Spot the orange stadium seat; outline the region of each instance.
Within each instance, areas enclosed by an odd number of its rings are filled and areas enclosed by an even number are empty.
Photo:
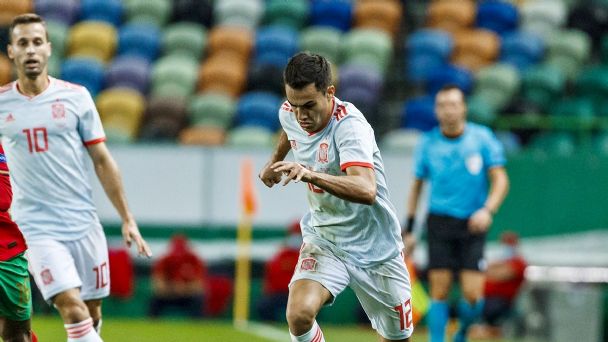
[[[8,26],[12,21],[14,16],[25,13],[28,13],[32,11],[32,0],[2,0],[0,3],[0,26]]]
[[[242,61],[236,54],[221,52],[206,60],[201,66],[199,70],[198,89],[199,92],[210,91],[215,91],[222,92],[234,97],[238,97],[244,89],[246,84],[247,70],[247,64]]]
[[[68,56],[91,57],[99,60],[105,63],[109,61],[114,55],[117,44],[117,32],[114,26],[108,23],[97,21],[82,21],[73,25],[69,32],[68,43]]]
[[[453,63],[467,68],[472,71],[476,71],[493,63],[500,53],[500,40],[496,33],[492,31],[480,29],[474,30],[466,30],[460,31],[454,35],[454,40],[455,44],[451,59]]]
[[[2,53],[0,51],[0,86],[8,83],[12,81],[12,63],[8,57]]]
[[[145,106],[145,98],[137,91],[130,88],[111,88],[105,90],[98,95],[96,101],[97,107],[99,111],[102,122],[106,128],[116,131],[121,131],[133,141],[138,131]]]
[[[400,1],[396,0],[365,0],[356,2],[354,13],[355,27],[375,28],[383,30],[394,36],[396,35],[400,28],[402,13],[402,5]]]
[[[435,0],[428,6],[427,25],[431,27],[445,30],[451,32],[455,32],[468,27],[472,26],[475,21],[476,15],[476,4],[471,0]]]
[[[254,37],[253,32],[248,29],[242,27],[228,26],[216,26],[210,31],[208,43],[208,55],[212,56],[220,51],[223,53],[225,52],[229,52],[237,56],[245,63],[249,63],[250,54],[251,54],[254,43]]]
[[[223,145],[226,137],[226,132],[223,128],[219,127],[205,126],[194,126],[183,129],[180,133],[179,138],[180,143],[186,145],[218,146]]]

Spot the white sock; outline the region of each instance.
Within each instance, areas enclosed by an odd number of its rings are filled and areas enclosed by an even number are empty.
[[[64,324],[68,337],[67,342],[103,342],[97,333],[93,328],[93,322],[91,317],[80,322],[72,324]]]
[[[317,322],[315,320],[311,329],[311,330],[299,336],[294,336],[290,330],[291,341],[294,342],[325,342],[325,340],[321,329]]]
[[[95,329],[98,335],[101,335],[102,319],[98,319],[100,320],[97,323],[97,325],[94,325],[94,329]]]

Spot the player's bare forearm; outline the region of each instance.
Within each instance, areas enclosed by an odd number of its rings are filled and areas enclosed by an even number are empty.
[[[291,146],[286,133],[282,130],[281,132],[274,150],[271,156],[269,164],[284,160],[291,148]]]
[[[369,179],[369,176],[360,174],[341,176],[337,176],[315,172],[311,172],[310,179],[304,180],[326,191],[335,196],[348,201],[362,204],[371,205],[375,202],[376,196],[376,190],[375,175],[373,175],[373,181]]]
[[[415,178],[412,184],[408,198],[407,209],[407,217],[414,217],[416,213],[417,209],[418,203],[424,182],[424,180],[417,178]]]
[[[490,188],[489,193],[484,206],[493,213],[497,212],[507,195],[509,190],[509,181],[508,176],[504,167],[494,167],[489,170]]]

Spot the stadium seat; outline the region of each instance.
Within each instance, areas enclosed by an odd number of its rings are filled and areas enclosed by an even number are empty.
[[[247,69],[247,65],[238,57],[234,54],[230,53],[220,53],[213,56],[214,57],[207,58],[203,64],[201,64],[198,74],[198,86],[197,88],[199,92],[214,91],[221,92],[237,98],[244,89],[246,85]]]
[[[427,25],[430,27],[443,30],[454,33],[466,28],[471,27],[474,23],[477,9],[475,3],[471,0],[444,0],[440,1],[433,1],[428,5],[427,12]]]
[[[311,5],[310,24],[314,26],[327,26],[334,27],[344,32],[349,30],[351,27],[353,6],[351,1],[347,0],[312,0]]]
[[[271,147],[274,142],[273,132],[264,127],[256,126],[243,126],[231,129],[228,133],[226,145],[230,146],[250,149],[267,148]]]
[[[223,128],[212,126],[193,126],[191,127],[187,127],[180,131],[179,136],[179,142],[184,145],[214,146],[220,146],[224,144],[226,137],[226,132]]]
[[[411,98],[404,103],[401,122],[401,128],[415,129],[423,132],[431,129],[438,125],[438,122],[434,110],[434,98],[431,96],[423,96],[421,97]]]
[[[500,50],[500,38],[492,31],[480,29],[474,30],[462,30],[454,35],[454,48],[451,61],[454,64],[462,66],[474,72],[493,63],[498,57]]]
[[[380,29],[388,33],[394,37],[400,29],[401,19],[403,15],[403,11],[401,2],[397,0],[363,0],[356,2],[354,12],[354,19],[355,27]]]
[[[151,24],[134,22],[136,23],[128,23],[122,26],[119,31],[119,35],[118,56],[124,56],[131,55],[146,59],[147,61],[152,62],[156,59],[159,53],[161,42],[160,31],[157,26]]]
[[[256,28],[261,21],[265,5],[264,0],[224,0],[220,1],[216,1],[213,9],[214,13],[213,13],[215,25],[232,25],[241,26],[248,29],[253,30]]]
[[[493,31],[502,36],[504,34],[512,31],[516,29],[519,21],[519,14],[516,6],[505,1],[497,0],[487,0],[479,2],[476,17],[476,27]]]
[[[48,61],[47,67],[48,71],[48,74],[53,77],[59,78],[61,74],[61,66],[63,62],[63,58],[62,57],[58,57],[52,54]]]
[[[522,150],[522,146],[520,138],[514,133],[510,131],[501,130],[495,132],[496,137],[501,143],[507,156],[514,155],[518,153]]]
[[[162,95],[160,96],[153,96],[149,99],[144,118],[139,134],[139,141],[159,142],[166,141],[174,142],[177,138],[181,129],[185,126],[186,118],[185,103],[184,99],[177,97],[169,97]]]
[[[336,64],[340,61],[340,44],[342,36],[342,32],[338,29],[334,27],[320,26],[310,26],[301,31],[301,35],[300,37],[302,50],[321,55],[328,59],[331,63]]]
[[[177,23],[185,21],[201,24],[208,28],[212,26],[213,20],[213,6],[214,0],[173,0],[173,22]]]
[[[356,64],[346,64],[341,67],[340,74],[340,80],[338,88],[338,93],[352,88],[358,88],[369,94],[371,102],[377,102],[381,94],[384,81],[383,78],[378,69],[372,68],[362,68]],[[348,96],[343,96],[343,98],[353,101],[356,105],[356,99]]]
[[[371,92],[362,87],[351,86],[349,87],[339,87],[337,93],[339,98],[347,100],[356,106],[357,109],[365,116],[368,121],[372,124],[376,121],[378,112],[377,107],[379,102],[378,95]]]
[[[344,34],[341,50],[344,57],[343,63],[357,63],[364,66],[370,66],[378,68],[383,74],[387,72],[392,58],[393,50],[392,40],[389,34],[383,31],[375,29],[365,29],[355,28]]]
[[[26,13],[32,12],[32,7],[33,5],[31,0],[21,0],[17,1],[0,1],[0,26],[5,26],[10,25],[14,16],[21,14]]]
[[[66,25],[70,25],[78,19],[80,12],[80,0],[35,0],[35,9],[36,13],[43,17],[47,22],[54,21],[60,22]]]
[[[150,63],[145,59],[135,56],[119,56],[113,60],[106,70],[105,77],[105,85],[107,88],[120,87],[132,88],[143,94],[147,93],[150,80]]]
[[[196,86],[198,64],[196,60],[185,56],[175,55],[160,58],[152,67],[152,85],[151,94],[156,95],[170,97],[172,96],[184,99],[193,94]]]
[[[550,106],[549,114],[552,116],[569,117],[577,119],[575,122],[580,123],[591,122],[595,116],[595,112],[593,103],[590,99],[583,97],[571,97],[567,98],[563,98],[556,101]]]
[[[543,38],[548,36],[555,30],[561,27],[566,23],[567,7],[563,0],[537,0],[535,1],[526,1],[519,7],[520,11],[520,29],[538,34]]]
[[[593,142],[594,143],[595,151],[604,156],[608,156],[608,132],[604,131],[596,135]]]
[[[543,109],[547,109],[550,104],[562,93],[566,83],[566,78],[563,72],[555,66],[543,63],[532,67],[523,73],[522,78],[522,96],[526,99],[539,106]]]
[[[476,75],[476,80],[474,92],[475,95],[485,99],[492,108],[499,111],[511,102],[512,97],[519,91],[520,85],[520,77],[517,70],[514,66],[507,64],[497,63],[482,69]]]
[[[292,0],[288,1],[280,0],[268,0],[266,3],[263,23],[270,25],[275,25],[275,24],[292,26],[294,29],[299,30],[305,26],[308,20],[310,9],[310,5],[308,0]]]
[[[212,92],[200,93],[192,99],[188,105],[188,111],[191,123],[196,126],[209,126],[227,129],[232,122],[232,120],[236,112],[236,103],[234,99],[226,94]]]
[[[408,37],[405,44],[406,48],[406,64],[407,76],[410,81],[418,82],[422,82],[426,81],[430,72],[447,63],[452,52],[454,43],[451,34],[441,30],[424,29],[416,31]]]
[[[4,85],[12,81],[13,80],[12,73],[12,63],[8,57],[2,53],[0,53],[0,85]]]
[[[253,31],[245,28],[230,26],[216,26],[209,32],[208,51],[208,55],[211,57],[218,52],[226,53],[227,52],[231,53],[238,57],[243,63],[249,63],[250,54],[251,54],[254,43]]]
[[[608,2],[604,3],[591,2],[589,3],[580,3],[570,10],[568,16],[568,27],[582,31],[589,35],[595,47],[599,47],[600,42],[603,34],[608,31]]]
[[[81,11],[80,20],[95,20],[107,22],[115,26],[119,26],[121,24],[123,15],[123,4],[121,0],[81,0]]]
[[[528,146],[533,152],[549,155],[553,155],[565,157],[574,155],[576,148],[576,143],[574,138],[571,134],[563,132],[542,132],[534,136]]]
[[[162,41],[163,51],[165,55],[176,54],[181,54],[192,57],[197,60],[200,60],[206,47],[207,41],[207,32],[203,25],[193,22],[177,22],[166,27],[163,31]]]
[[[299,49],[299,34],[290,26],[276,25],[259,28],[256,32],[255,53],[254,63],[258,63],[265,62],[265,64],[271,64],[276,65],[282,68],[285,67],[290,57],[296,53]]]
[[[61,79],[73,83],[86,87],[94,99],[103,86],[104,74],[104,67],[102,63],[96,59],[86,58],[69,58],[63,61],[61,68]]]
[[[591,54],[591,41],[588,35],[582,31],[574,30],[555,30],[548,40],[548,55],[546,59],[546,63],[554,65],[563,70],[569,79],[576,77],[581,68],[588,60]]]
[[[68,57],[91,57],[105,63],[109,61],[114,55],[117,43],[117,32],[113,25],[104,22],[94,21],[81,21],[70,28],[68,39]]]
[[[521,72],[525,70],[529,67],[537,63],[543,58],[545,51],[545,41],[535,33],[519,30],[503,34],[501,41],[501,46],[500,61],[514,65]]]
[[[467,94],[471,92],[474,80],[472,74],[469,70],[456,66],[447,64],[431,71],[426,86],[427,92],[432,95],[436,94],[442,87],[448,84],[455,84]]]
[[[68,38],[68,25],[62,22],[52,20],[50,21],[46,21],[47,26],[47,30],[52,47],[52,55],[60,59],[64,57]]]
[[[254,63],[249,69],[247,79],[247,90],[269,91],[278,94],[284,94],[283,73],[283,68],[273,64],[268,64]]]
[[[473,122],[479,123],[485,125],[492,125],[497,116],[496,108],[493,105],[487,98],[482,95],[475,94],[467,98],[467,119]]]
[[[597,105],[601,104],[603,99],[608,98],[608,66],[604,65],[598,65],[594,66],[590,66],[580,72],[575,82],[575,91],[578,96],[590,98]]]
[[[145,99],[138,91],[128,88],[116,87],[118,88],[109,88],[100,93],[96,100],[96,104],[104,127],[109,128],[111,127],[113,132],[121,131],[123,136],[128,138],[130,142],[134,141],[138,131],[145,107]],[[117,137],[120,135],[116,134],[113,136]]]
[[[234,126],[255,126],[262,127],[272,132],[276,131],[280,127],[279,118],[277,114],[283,100],[274,93],[257,91],[245,93],[239,98],[236,115],[234,119]]]
[[[170,0],[125,0],[126,18],[126,22],[141,22],[151,24],[159,27],[163,27],[171,17],[172,4]]]
[[[390,151],[402,153],[406,152],[413,153],[413,152],[418,144],[421,134],[419,130],[413,129],[409,129],[400,128],[391,131],[385,134],[381,141],[380,147],[382,152],[386,151]]]

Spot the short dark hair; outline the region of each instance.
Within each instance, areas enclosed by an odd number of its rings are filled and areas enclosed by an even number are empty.
[[[290,58],[286,67],[285,68],[283,76],[284,83],[295,89],[301,89],[312,83],[314,83],[316,89],[324,93],[331,84],[331,69],[330,64],[327,59],[320,55],[307,52],[300,52]]]
[[[47,41],[49,40],[48,32],[46,23],[42,17],[34,13],[25,13],[14,17],[12,22],[9,28],[9,42],[12,43],[12,36],[14,28],[19,25],[38,23],[42,24],[45,28],[45,32]]]

